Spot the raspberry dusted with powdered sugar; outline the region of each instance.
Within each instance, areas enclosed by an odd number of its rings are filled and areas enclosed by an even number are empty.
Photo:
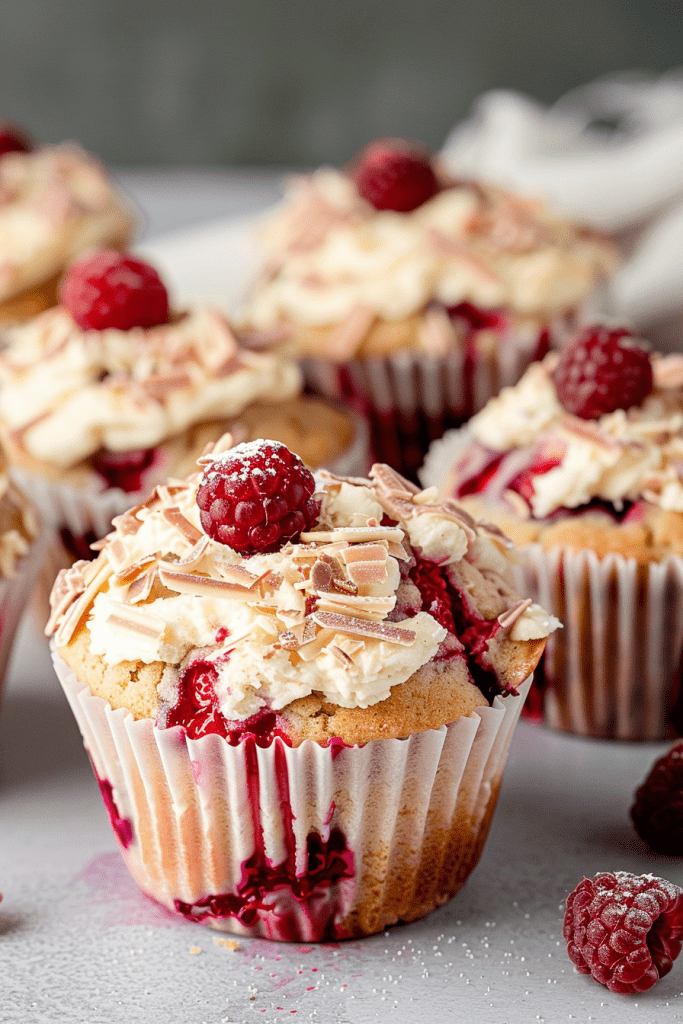
[[[373,143],[363,151],[352,175],[360,195],[378,210],[389,210],[399,212],[411,212],[438,193],[439,184],[427,151],[402,140],[389,140]]]
[[[167,291],[156,270],[144,262],[112,250],[102,250],[86,256],[72,265],[60,287],[60,302],[68,309],[76,323],[83,329],[103,330],[113,328],[126,331],[135,328],[150,328],[168,322],[169,306]]]
[[[596,419],[604,414],[638,405],[651,393],[653,386],[653,374],[649,353],[630,338],[630,331],[595,326],[587,328],[563,351],[553,375],[554,382],[559,401],[568,412],[584,419]]]
[[[12,152],[30,152],[33,148],[33,143],[29,136],[18,126],[10,122],[0,122],[0,157]]]
[[[666,754],[655,762],[648,776],[636,793],[635,801],[630,813],[635,828],[640,837],[656,852],[668,855],[683,856],[683,739],[675,744]]]
[[[315,486],[314,478],[301,459],[280,442],[268,440],[258,440],[236,446],[213,460],[205,469],[197,491],[197,498],[202,526],[209,536],[245,555],[278,550],[287,542],[296,540],[302,531],[310,529],[316,523],[321,506],[313,497]]]
[[[592,975],[594,979],[614,992],[634,994],[646,991],[671,970],[673,962],[680,953],[683,936],[683,891],[671,882],[651,875],[636,876],[627,872],[600,873],[591,879],[585,878],[568,897],[563,929],[569,956],[579,972]]]

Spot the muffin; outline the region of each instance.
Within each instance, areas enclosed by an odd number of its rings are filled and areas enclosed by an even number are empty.
[[[321,452],[331,463],[352,454],[354,462],[339,465],[357,473],[367,469],[363,424],[346,412],[307,403],[292,405],[302,385],[296,364],[277,354],[241,350],[226,318],[216,310],[202,307],[169,314],[167,292],[155,271],[142,262],[105,250],[74,265],[62,285],[62,303],[27,322],[5,329],[0,360],[0,435],[17,473],[46,520],[76,537],[93,534],[100,537],[108,531],[112,517],[131,505],[130,494],[141,493],[172,475],[184,474],[201,454],[209,436],[213,441],[230,423],[248,436],[258,424],[252,405],[288,404],[282,413],[287,434],[299,423],[305,428],[301,440],[313,449],[317,435]]]
[[[7,460],[0,448],[0,696],[14,639],[20,619],[42,561],[44,545],[44,539],[40,537],[38,518],[26,497],[14,483],[8,473]]]
[[[440,486],[442,494],[459,498],[471,511],[496,523],[523,548],[517,583],[562,618],[565,630],[551,637],[537,678],[543,682],[545,718],[552,727],[584,735],[635,740],[658,740],[683,731],[680,683],[683,631],[683,357],[652,355],[625,331],[598,327],[586,329],[560,356],[553,354],[529,368],[519,384],[502,392],[463,429],[439,441],[430,453],[421,479]]]
[[[0,122],[0,323],[29,318],[56,304],[58,282],[70,263],[85,250],[98,246],[125,248],[131,240],[135,223],[130,209],[98,160],[73,143],[37,146],[18,128]]]
[[[373,466],[369,478],[345,478],[323,471],[315,479],[283,445],[263,440],[234,447],[225,437],[200,461],[204,472],[156,489],[147,501],[118,518],[95,563],[78,563],[58,577],[52,596],[55,665],[84,736],[125,862],[141,888],[171,911],[221,930],[282,940],[313,941],[374,933],[399,920],[414,920],[451,898],[479,859],[496,803],[509,742],[532,672],[555,621],[511,587],[509,550],[497,530],[478,524],[453,501],[437,501],[382,465]]]
[[[288,197],[263,225],[264,268],[247,299],[242,315],[245,342],[283,345],[303,360],[307,381],[319,393],[354,401],[371,412],[376,453],[395,467],[414,474],[429,442],[455,423],[461,423],[504,386],[516,382],[530,362],[564,340],[588,297],[615,265],[615,250],[602,236],[558,217],[538,202],[518,197],[497,188],[448,176],[435,155],[398,139],[371,144],[344,172],[326,168],[293,180]]]

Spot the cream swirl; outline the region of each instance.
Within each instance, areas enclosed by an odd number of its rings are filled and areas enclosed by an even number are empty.
[[[91,653],[110,665],[139,661],[163,665],[160,699],[173,691],[184,671],[198,659],[213,666],[219,710],[227,719],[245,720],[264,706],[276,711],[315,691],[337,706],[365,708],[389,697],[391,688],[404,682],[434,658],[445,640],[458,658],[464,648],[430,612],[420,608],[421,594],[406,576],[415,551],[438,566],[459,567],[468,581],[467,603],[476,622],[508,632],[512,641],[546,637],[558,623],[530,601],[519,601],[509,582],[511,564],[504,544],[454,503],[435,501],[432,492],[421,492],[385,466],[374,466],[370,480],[345,479],[322,473],[318,478],[321,514],[312,531],[275,552],[245,558],[203,534],[196,499],[199,476],[155,490],[149,501],[114,521],[115,530],[104,542],[96,563],[80,563],[60,575],[52,594],[53,613],[48,628],[63,648],[86,615]],[[492,624],[476,608],[476,585],[503,602],[503,613]],[[397,526],[384,526],[378,521],[388,511]],[[229,441],[223,439],[214,450],[214,457]]]
[[[482,308],[504,309],[515,315],[547,320],[575,309],[616,262],[614,250],[605,240],[556,216],[539,203],[523,200],[499,189],[466,182],[451,183],[431,199],[409,213],[377,211],[361,199],[349,177],[326,168],[306,178],[295,179],[288,197],[264,228],[263,240],[268,259],[267,275],[253,290],[245,310],[245,319],[253,327],[264,330],[282,322],[313,327],[340,323],[361,307],[388,321],[395,321],[417,312],[434,300],[448,306],[468,301]]]
[[[7,330],[4,335],[5,347],[0,358],[0,422],[8,444],[21,447],[31,458],[65,470],[103,448],[116,452],[149,448],[202,421],[236,416],[252,402],[289,399],[300,390],[300,378],[296,366],[274,355],[241,351],[224,316],[208,308],[197,308],[166,325],[148,329],[85,331],[78,327],[66,309],[57,306],[26,323]]]
[[[551,354],[541,363],[532,364],[516,386],[505,389],[470,421],[469,428],[474,439],[488,451],[512,453],[489,478],[487,494],[503,496],[514,475],[526,470],[533,479],[533,493],[529,500],[534,518],[543,519],[561,508],[576,508],[598,498],[621,508],[625,502],[644,499],[666,510],[683,512],[683,356],[653,356],[654,390],[639,406],[606,414],[595,420],[582,420],[565,412],[558,400],[551,374],[558,356]],[[456,469],[456,491],[460,475]]]
[[[99,161],[74,144],[67,143],[56,146],[43,146],[32,152],[11,152],[0,158],[0,301],[46,281],[64,269],[75,257],[88,248],[110,244],[125,245],[131,237],[134,222],[106,171]]]

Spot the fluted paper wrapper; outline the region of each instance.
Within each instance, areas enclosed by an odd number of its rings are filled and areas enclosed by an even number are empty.
[[[1,695],[6,671],[15,637],[23,612],[42,566],[46,548],[50,539],[43,533],[39,538],[33,541],[28,552],[18,563],[16,576],[0,579],[0,697]]]
[[[537,678],[543,687],[544,718],[551,727],[580,735],[603,738],[656,741],[683,734],[683,697],[681,691],[681,663],[683,656],[683,559],[673,554],[662,561],[643,564],[614,553],[603,557],[589,550],[575,552],[560,547],[546,551],[534,543],[521,548],[522,562],[516,569],[519,592],[534,599],[563,622],[565,628],[549,636]]]
[[[683,734],[683,692],[680,685],[683,656],[683,558],[673,555],[660,562],[640,563],[615,553],[601,557],[591,550],[575,551],[558,547],[545,552],[539,543],[520,546],[515,582],[519,593],[531,598],[560,619],[564,628],[550,635],[535,675],[531,704],[542,703],[544,721],[554,729],[597,738],[657,741]],[[423,485],[441,487],[472,438],[467,428],[450,432],[431,447],[420,474]]]
[[[403,351],[382,358],[356,359],[342,365],[322,358],[308,357],[301,362],[305,379],[310,389],[329,398],[350,402],[367,415],[371,423],[373,451],[377,461],[386,462],[407,475],[414,476],[431,441],[441,436],[445,430],[466,421],[504,387],[516,384],[531,362],[539,356],[539,340],[537,336],[513,340],[508,333],[488,352],[471,355],[463,347],[441,358]]]
[[[159,730],[150,719],[136,721],[126,709],[112,711],[108,703],[92,694],[53,649],[55,668],[82,731],[127,867],[142,890],[165,907],[225,932],[292,941],[316,941],[370,934],[400,920],[415,920],[448,900],[463,884],[480,857],[494,811],[511,737],[529,686],[528,680],[518,695],[502,698],[441,729],[418,733],[405,740],[375,740],[362,747],[323,747],[309,740],[292,749],[277,738],[263,749],[247,740],[233,747],[216,734],[189,740],[182,729]]]
[[[75,538],[102,537],[111,530],[111,520],[145,499],[157,480],[159,471],[141,491],[127,492],[117,487],[98,489],[94,487],[77,487],[63,482],[53,481],[13,466],[12,472],[22,490],[27,494],[36,508],[43,522],[58,530],[67,530]],[[349,447],[325,467],[340,475],[361,476],[366,475],[370,462],[369,430],[366,420],[359,414],[354,414],[354,436]]]

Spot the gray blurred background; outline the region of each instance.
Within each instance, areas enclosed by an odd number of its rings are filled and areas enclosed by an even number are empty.
[[[379,134],[406,135],[438,147],[453,124],[467,113],[473,100],[486,89],[509,86],[549,103],[574,86],[620,70],[666,71],[683,63],[683,12],[680,0],[575,0],[568,2],[489,0],[444,2],[439,0],[104,0],[2,0],[0,26],[0,115],[21,121],[39,139],[50,142],[72,137],[117,166],[277,165],[296,166],[343,162],[363,144]]]

